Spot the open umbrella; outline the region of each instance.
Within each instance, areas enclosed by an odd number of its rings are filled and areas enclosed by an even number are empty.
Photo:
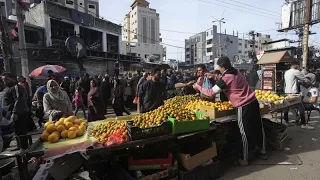
[[[37,68],[30,73],[30,76],[46,76],[48,71],[50,70],[55,73],[62,73],[66,71],[67,70],[63,67],[58,65],[44,65],[46,66],[42,66]]]

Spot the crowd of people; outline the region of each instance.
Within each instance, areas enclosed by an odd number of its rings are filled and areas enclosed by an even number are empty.
[[[38,87],[31,82],[30,86],[23,76],[16,76],[10,73],[3,74],[0,83],[0,99],[3,103],[0,107],[2,111],[0,124],[3,142],[0,148],[5,150],[9,145],[14,135],[23,135],[27,132],[36,128],[32,116],[37,117],[40,128],[46,119],[53,121],[65,116],[76,115],[81,110],[84,116],[89,122],[104,119],[107,113],[113,113],[117,116],[130,115],[130,110],[136,110],[140,113],[149,112],[164,104],[164,100],[171,97],[169,91],[179,89],[183,95],[198,94],[200,99],[214,102],[218,94],[221,101],[230,101],[237,110],[237,118],[242,140],[243,153],[240,157],[238,162],[242,165],[248,164],[249,149],[253,149],[258,154],[262,156],[266,155],[265,148],[264,131],[259,108],[259,104],[255,96],[254,89],[261,87],[261,75],[256,67],[246,75],[232,67],[230,60],[226,57],[221,57],[217,62],[217,69],[207,69],[205,65],[199,64],[195,73],[182,73],[156,68],[149,72],[138,72],[119,75],[117,74],[113,77],[108,74],[91,77],[87,74],[83,74],[78,77],[65,76],[62,81],[51,71],[47,71],[47,77],[43,84]],[[291,68],[284,74],[285,84],[284,93],[289,94],[302,94],[303,102],[298,107],[301,119],[301,127],[305,129],[315,129],[308,125],[305,119],[305,110],[316,108],[319,93],[316,84],[316,76],[307,70],[299,71],[297,64],[292,64]],[[25,149],[28,145],[24,136],[18,138],[18,148]],[[288,122],[288,110],[283,118]],[[107,112],[107,109],[113,109],[113,112]]]

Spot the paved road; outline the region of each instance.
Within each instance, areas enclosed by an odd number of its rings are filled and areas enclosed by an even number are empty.
[[[297,126],[292,126],[288,128],[288,134],[292,139],[288,146],[292,154],[296,154],[304,164],[300,165],[251,165],[247,167],[232,167],[226,170],[224,175],[221,180],[283,180],[320,180],[320,124],[319,120],[320,120],[318,112],[314,112],[311,119],[310,124],[314,125],[317,128],[314,130],[304,130]]]

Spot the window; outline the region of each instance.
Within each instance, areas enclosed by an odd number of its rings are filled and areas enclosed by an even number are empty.
[[[137,23],[137,20],[135,20],[135,23]]]
[[[74,2],[71,0],[66,0],[66,4],[73,5]]]
[[[255,47],[256,48],[258,48],[257,44]]]
[[[82,6],[84,4],[82,3],[78,3]]]
[[[213,35],[213,30],[211,30],[211,35]]]
[[[87,6],[91,9],[95,9],[95,5],[90,4]]]
[[[140,54],[137,55],[140,57]]]
[[[241,52],[243,51],[238,51],[239,54],[243,53]]]
[[[247,48],[247,44],[245,44],[245,48]]]
[[[5,3],[4,2],[0,2],[0,6],[5,6]]]
[[[149,57],[147,56],[149,55],[145,54],[145,58]]]
[[[253,45],[250,45],[250,47],[253,47]]]
[[[242,43],[239,43],[239,46],[242,46]]]
[[[209,36],[209,32],[206,32],[206,35]]]
[[[207,48],[207,52],[210,53],[208,52],[212,52],[212,48]]]

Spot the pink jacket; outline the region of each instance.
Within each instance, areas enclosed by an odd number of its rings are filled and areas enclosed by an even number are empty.
[[[253,90],[250,88],[248,83],[244,78],[241,73],[237,72],[234,72],[234,74],[230,73],[223,74],[221,78],[217,81],[216,86],[217,86],[222,90],[223,90],[226,96],[235,108],[236,107],[241,107],[246,105],[256,100],[255,94]],[[199,90],[202,93],[208,96],[213,96],[216,94],[214,93],[213,88],[209,89],[203,87],[196,83],[195,88]]]
[[[76,107],[77,106],[83,105],[82,93],[77,90],[76,89],[74,100],[73,98],[73,103],[74,101]]]

